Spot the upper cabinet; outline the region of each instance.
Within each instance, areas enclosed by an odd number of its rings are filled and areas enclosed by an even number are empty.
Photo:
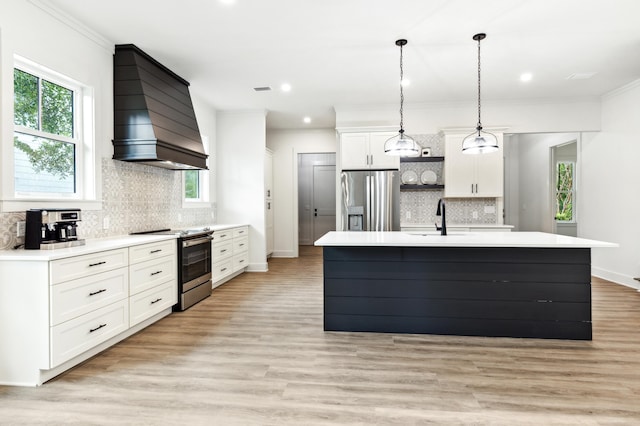
[[[486,198],[503,197],[503,133],[494,133],[498,140],[499,150],[493,153],[485,154],[462,154],[462,141],[468,134],[445,134],[445,153],[446,163],[444,168],[445,186],[444,197],[457,198],[482,197]]]
[[[384,145],[387,139],[395,135],[395,133],[389,132],[372,132],[368,133],[342,133],[340,137],[341,170],[380,170],[399,169],[400,162],[399,157],[386,155],[384,152]]]

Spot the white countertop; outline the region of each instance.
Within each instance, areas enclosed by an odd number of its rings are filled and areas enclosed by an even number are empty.
[[[144,235],[129,235],[91,239],[87,239],[85,245],[67,248],[62,248],[50,250],[28,250],[24,249],[10,250],[4,250],[0,251],[0,261],[10,260],[33,261],[48,261],[109,250],[162,241],[166,240],[177,239],[176,235],[154,235],[146,234]]]
[[[458,228],[468,229],[472,230],[476,228],[483,229],[502,229],[506,230],[515,228],[513,225],[497,224],[451,224],[447,223],[447,229],[451,229]],[[423,229],[435,229],[435,224],[401,224],[401,228],[402,230]]]
[[[618,247],[618,244],[586,239],[546,233],[536,232],[451,232],[446,236],[442,236],[438,233],[424,232],[405,232],[401,231],[389,232],[338,232],[334,231],[326,234],[315,242],[315,246],[364,246],[437,247],[528,247],[551,248],[581,248],[604,247]]]
[[[143,234],[141,235],[125,235],[102,238],[87,239],[85,245],[74,247],[49,250],[28,250],[24,249],[10,250],[0,250],[0,261],[16,260],[25,261],[48,261],[109,250],[156,242],[178,238],[176,235],[163,235]],[[215,232],[249,225],[245,224],[215,224],[217,225],[206,225]]]

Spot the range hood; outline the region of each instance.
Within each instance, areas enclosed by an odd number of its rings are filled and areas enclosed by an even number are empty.
[[[141,163],[174,170],[207,169],[206,162],[207,156],[204,149],[188,88],[189,83],[158,62],[133,44],[115,45],[114,64],[114,159]]]

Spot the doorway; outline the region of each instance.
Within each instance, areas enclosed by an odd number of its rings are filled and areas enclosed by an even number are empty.
[[[513,134],[505,135],[505,201],[505,224],[514,226],[514,231],[531,231],[577,235],[578,231],[577,215],[575,199],[577,195],[577,172],[579,168],[581,133],[537,133],[535,134]],[[571,213],[573,220],[557,220],[558,213],[557,176],[557,161],[573,162],[572,170],[573,176]],[[560,212],[561,219],[568,218],[565,204]]]
[[[311,245],[325,233],[335,230],[336,189],[336,178],[335,153],[308,153],[298,155],[298,219],[299,245]]]
[[[554,220],[552,233],[576,237],[577,233],[577,142],[573,141],[568,143],[551,147],[551,179],[552,183],[551,194],[552,199],[551,206],[553,210]]]

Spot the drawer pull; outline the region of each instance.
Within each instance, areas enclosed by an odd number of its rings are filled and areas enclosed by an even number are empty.
[[[219,237],[222,238],[226,237],[226,234],[223,234]]]
[[[244,243],[240,243],[242,244],[239,244],[239,248],[240,247],[244,246]]]
[[[245,232],[242,230],[237,232],[239,233],[237,234],[241,234]]]
[[[154,304],[161,301],[162,299],[163,298],[159,298],[155,300],[150,302],[150,304]]]
[[[101,289],[99,290],[94,292],[90,292],[89,295],[90,296],[96,295],[107,291],[107,289]]]
[[[108,263],[105,261],[101,261],[96,263],[90,264],[89,263],[89,267],[92,267],[102,265]]]
[[[151,254],[157,253],[162,251],[162,249],[158,249],[150,251],[150,255]]]
[[[162,270],[154,272],[153,271],[150,275],[152,276],[162,273]]]
[[[227,251],[227,249],[224,249],[220,250],[220,253],[223,253]]]
[[[244,259],[240,260],[239,259],[239,263],[243,263],[244,261]]]
[[[226,266],[225,268],[223,268],[219,271],[223,272],[227,270]]]
[[[102,324],[97,327],[93,329],[90,329],[89,332],[92,333],[102,328],[107,326],[106,322],[105,324]]]

